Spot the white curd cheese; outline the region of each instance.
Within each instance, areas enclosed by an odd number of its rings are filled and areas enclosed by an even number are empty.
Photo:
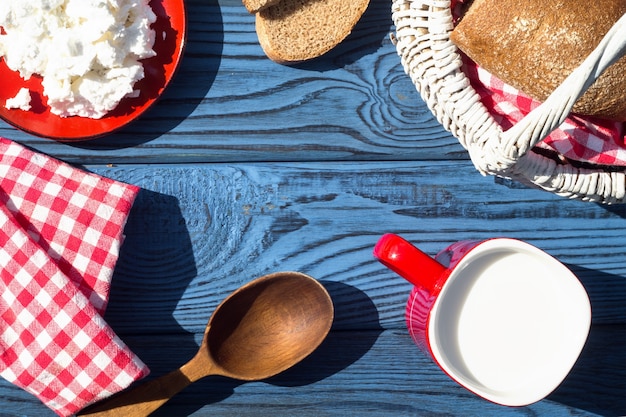
[[[52,113],[63,117],[74,116],[100,118],[116,107],[123,98],[134,93],[134,84],[145,77],[141,60],[156,55],[153,50],[155,34],[150,26],[157,18],[148,4],[149,0],[0,0],[0,25],[5,31],[0,36],[0,53],[10,70],[17,71],[26,80],[36,73],[42,77],[43,90]]]
[[[5,105],[6,109],[20,109],[26,111],[31,110],[31,98],[30,91],[26,88],[21,88],[15,97],[7,99]]]

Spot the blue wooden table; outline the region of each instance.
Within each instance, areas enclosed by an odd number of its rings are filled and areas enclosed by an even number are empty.
[[[195,353],[206,323],[217,304],[236,288],[254,278],[277,270],[297,270],[321,280],[333,298],[337,316],[330,336],[312,356],[290,370],[266,381],[245,383],[212,376],[190,387],[154,414],[160,416],[393,416],[528,416],[625,416],[626,410],[626,208],[573,201],[506,181],[480,176],[457,141],[434,120],[403,71],[388,34],[392,31],[389,2],[375,0],[348,40],[321,59],[289,68],[268,61],[258,44],[252,18],[238,0],[188,0],[189,38],[180,72],[156,106],[124,130],[93,141],[68,144],[37,138],[0,123],[0,135],[103,175],[140,186],[142,190],[131,213],[122,252],[116,268],[107,319],[115,330],[152,369],[151,378],[178,367]],[[546,399],[528,407],[506,408],[481,400],[450,381],[412,342],[405,329],[403,312],[410,285],[380,264],[371,255],[376,240],[386,232],[399,233],[432,255],[456,240],[506,236],[526,240],[560,259],[578,275],[589,293],[594,308],[591,335],[578,363],[563,384]],[[54,416],[31,396],[2,380],[0,384],[0,416]]]

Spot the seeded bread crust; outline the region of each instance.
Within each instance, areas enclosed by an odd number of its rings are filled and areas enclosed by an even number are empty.
[[[626,0],[474,0],[451,34],[451,40],[476,63],[505,82],[539,101],[544,101],[553,90],[592,52],[609,29],[626,11]],[[572,110],[578,114],[594,116],[617,121],[626,121],[626,55],[606,70],[576,103]]]
[[[274,61],[286,64],[296,63],[312,59],[320,56],[331,50],[348,36],[367,8],[370,0],[281,0],[278,4],[262,9],[256,16],[256,30],[260,44],[267,56]]]

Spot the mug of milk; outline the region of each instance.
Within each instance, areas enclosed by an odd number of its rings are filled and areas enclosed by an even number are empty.
[[[563,381],[577,360],[587,339],[591,322],[591,306],[585,289],[573,273],[561,263],[540,249],[519,240],[506,238],[457,242],[441,252],[433,259],[399,236],[386,233],[374,247],[374,255],[379,261],[414,285],[406,307],[406,323],[413,339],[449,377],[470,391],[495,403],[512,406],[528,405],[546,397]]]

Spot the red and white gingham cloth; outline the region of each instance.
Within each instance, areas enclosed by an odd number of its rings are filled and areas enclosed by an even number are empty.
[[[585,116],[570,115],[563,124],[536,146],[552,150],[571,160],[609,166],[626,166],[626,123],[609,121]],[[482,68],[464,55],[464,72],[469,79],[472,86],[479,95],[483,103],[497,122],[506,130],[516,123],[540,104],[520,91],[505,83]],[[458,18],[460,11],[460,6],[467,0],[452,0],[453,13]]]
[[[121,390],[148,374],[148,369],[115,334],[102,317],[106,307],[113,270],[119,253],[124,225],[139,188],[82,171],[50,157],[36,153],[8,140],[0,139],[0,376],[33,394],[60,416],[72,415],[89,404]]]

